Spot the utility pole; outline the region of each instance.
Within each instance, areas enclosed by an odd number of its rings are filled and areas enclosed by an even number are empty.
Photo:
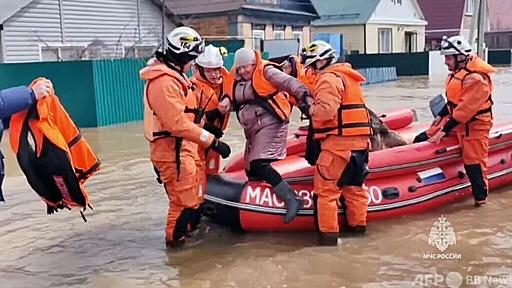
[[[165,23],[166,9],[165,0],[162,0],[162,11],[161,28],[162,28],[161,35],[161,45],[162,49],[163,49],[165,41]]]
[[[468,41],[469,41],[473,49],[474,47],[475,49],[475,42],[477,35],[475,35],[475,31],[477,31],[478,27],[478,20],[479,14],[480,0],[470,0],[466,3],[469,3],[469,1],[473,1],[473,14],[471,22],[469,37]]]
[[[486,26],[486,19],[487,19],[486,15],[487,9],[486,0],[480,0],[479,12],[478,23],[478,47],[477,45],[478,56],[483,59],[485,59],[484,41]]]

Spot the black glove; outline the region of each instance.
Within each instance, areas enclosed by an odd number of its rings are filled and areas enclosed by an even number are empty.
[[[224,159],[225,159],[230,156],[231,151],[230,147],[225,143],[221,141],[214,138],[214,140],[210,146],[207,148],[211,149],[217,153]]]
[[[217,119],[219,119],[223,117],[223,115],[218,108],[213,110],[205,112],[205,114],[207,121],[212,122],[213,122]]]
[[[309,111],[310,107],[307,103],[303,102],[301,102],[298,106],[298,107],[302,114],[308,118],[310,118]]]
[[[214,125],[208,122],[206,122],[203,127],[204,129],[212,134],[218,139],[222,138],[224,134],[222,130]]]

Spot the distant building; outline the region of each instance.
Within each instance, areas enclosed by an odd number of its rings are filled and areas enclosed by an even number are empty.
[[[313,22],[312,27],[313,38],[328,41],[341,53],[391,53],[424,51],[425,27],[427,23],[416,0],[368,0],[364,1],[342,0],[312,0],[314,5],[319,14],[320,19]]]
[[[440,49],[441,40],[443,36],[463,35],[464,37],[469,38],[472,20],[476,16],[475,13],[474,0],[417,0],[428,23],[426,30],[426,42],[425,44],[426,50],[436,50]],[[494,0],[489,0],[488,2],[496,1]]]
[[[108,58],[139,57],[149,56],[154,51],[161,41],[161,0],[122,0],[114,1],[92,0],[0,0],[0,62],[29,62]],[[168,31],[178,24],[173,14],[168,11],[165,25]]]
[[[485,41],[488,48],[493,49],[512,49],[512,18],[510,14],[512,10],[512,0],[488,0],[489,15],[490,27],[490,32],[485,34]]]
[[[193,27],[203,36],[216,36],[221,39],[231,37],[241,39],[241,46],[262,50],[261,43],[258,39],[266,40],[277,39],[298,39],[302,44],[310,41],[310,21],[319,18],[310,0],[182,0],[168,1],[168,6],[180,19],[186,25]]]

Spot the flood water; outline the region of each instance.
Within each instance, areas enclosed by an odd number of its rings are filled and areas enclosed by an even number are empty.
[[[161,186],[156,183],[148,157],[148,146],[143,136],[141,123],[125,125],[94,129],[84,129],[83,133],[102,160],[102,171],[88,181],[87,186],[95,211],[86,213],[88,223],[83,222],[78,211],[62,211],[55,215],[48,216],[44,205],[26,183],[8,146],[8,137],[4,137],[3,150],[6,155],[7,175],[4,185],[5,204],[0,203],[0,287],[232,287],[423,287],[459,287],[446,285],[457,282],[456,271],[464,278],[463,287],[501,287],[490,283],[471,286],[474,276],[495,275],[505,287],[512,287],[512,186],[493,191],[488,204],[480,209],[474,209],[471,200],[417,215],[370,223],[367,236],[363,238],[344,239],[340,247],[314,247],[315,233],[235,234],[224,228],[211,224],[205,242],[193,249],[176,253],[167,253],[164,244],[164,225],[167,206],[167,198]],[[365,87],[368,104],[376,111],[386,111],[398,108],[416,108],[421,122],[429,122],[428,98],[443,91],[444,77],[406,77],[397,81]],[[446,252],[462,254],[459,260],[423,260],[423,253],[438,253],[437,249],[428,244],[428,235],[433,224],[442,214],[450,222],[456,234],[457,243]],[[498,121],[509,119],[512,108],[512,70],[502,68],[495,77],[495,114]],[[242,132],[234,117],[225,138],[235,151],[241,151],[243,144]],[[296,116],[293,126],[301,125]],[[449,281],[440,280],[446,274]]]

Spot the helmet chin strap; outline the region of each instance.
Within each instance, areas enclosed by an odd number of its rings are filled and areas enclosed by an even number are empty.
[[[330,58],[322,59],[323,60],[327,60],[326,63],[319,68],[316,67],[316,62],[315,64],[314,62],[315,65],[313,65],[315,70],[320,71],[318,70],[322,70],[324,69],[331,64],[332,64],[332,59],[333,61],[334,57],[328,57]]]
[[[458,55],[454,55],[456,61],[455,62],[455,71],[458,71],[462,69],[467,65],[469,58],[467,55],[461,54],[456,54]],[[458,56],[461,55],[465,56],[463,60],[458,60]]]

